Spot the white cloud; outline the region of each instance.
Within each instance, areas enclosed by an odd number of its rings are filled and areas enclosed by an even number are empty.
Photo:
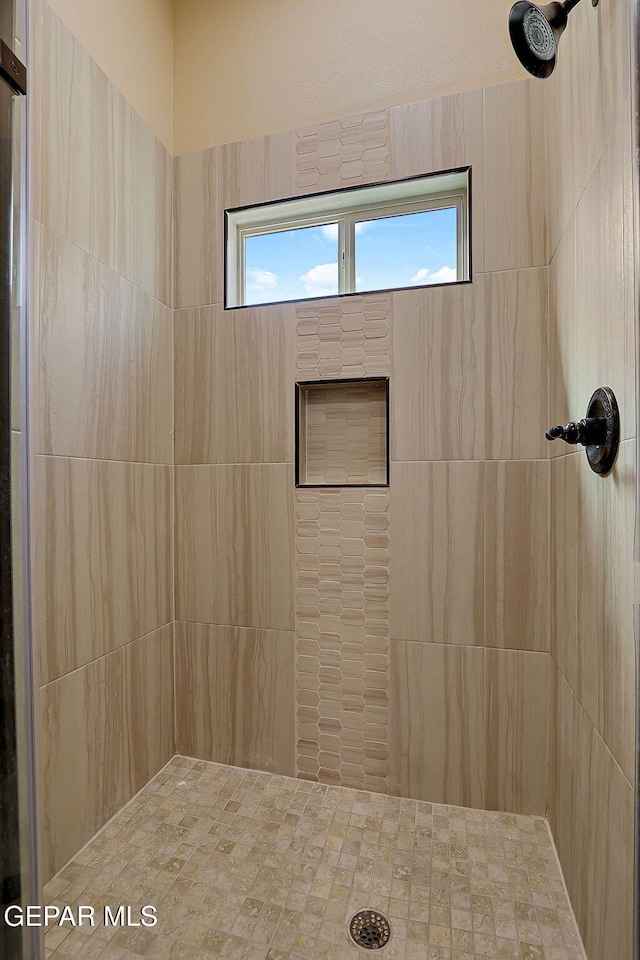
[[[324,239],[334,242],[338,240],[339,228],[337,223],[330,223],[322,226],[321,228]],[[355,234],[358,235],[362,233],[371,226],[373,225],[373,221],[364,221],[355,223]]]
[[[338,239],[339,228],[337,223],[324,224],[321,228],[322,232],[324,238],[330,241],[337,241]]]
[[[300,277],[300,278],[305,285],[306,291],[310,296],[324,296],[337,293],[338,287],[338,263],[321,264],[316,266]]]
[[[448,266],[444,266],[437,271],[433,273],[427,268],[420,269],[409,281],[413,284],[437,284],[453,282],[457,280],[457,269]]]
[[[246,272],[246,283],[245,300],[247,304],[263,302],[277,299],[280,293],[278,286],[278,277],[276,273],[259,268],[248,268]]]

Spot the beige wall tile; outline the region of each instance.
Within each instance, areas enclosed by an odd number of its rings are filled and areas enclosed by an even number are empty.
[[[218,557],[218,597],[221,616],[218,622],[285,630],[293,628],[293,466],[281,464],[246,466],[224,466],[219,468]]]
[[[485,192],[484,115],[483,90],[476,90],[455,95],[391,108],[390,121],[391,180],[471,165],[472,189],[471,225],[472,241],[472,267],[474,274],[485,271],[484,233],[485,229]]]
[[[557,672],[552,686],[551,744],[549,807],[550,822],[567,886],[588,956],[592,960],[608,960],[612,957],[631,960],[633,953],[634,792],[562,675]]]
[[[171,314],[168,308],[75,246],[39,224],[35,224],[37,260],[34,266],[38,284],[33,351],[37,411],[35,445],[36,452],[62,456],[169,463],[172,457],[172,345]]]
[[[176,687],[178,699],[177,724],[178,752],[203,759],[290,775],[294,775],[294,640],[292,632],[246,629],[177,622],[176,627]]]
[[[393,460],[455,460],[484,458],[485,377],[484,366],[485,311],[484,306],[484,277],[478,276],[472,284],[393,293],[391,404],[391,450]]]
[[[174,650],[173,625],[169,624],[124,647],[124,713],[126,732],[124,743],[125,781],[127,796],[132,796],[146,784],[169,760],[175,753],[174,710]]]
[[[485,268],[487,272],[543,266],[547,263],[547,224],[544,95],[543,86],[534,79],[490,87],[484,91],[485,103]]]
[[[43,8],[42,90],[43,94],[40,148],[40,216],[44,224],[122,274],[164,303],[171,303],[171,222],[172,158],[46,3]]]
[[[42,780],[44,821],[42,832],[44,881],[62,867],[125,802],[123,721],[124,709],[124,651],[120,650],[110,656],[99,659],[42,688],[40,692]]]
[[[172,647],[171,626],[160,630],[44,686],[40,691],[43,810],[43,877],[45,882],[73,856],[139,788],[169,760],[173,751],[172,709]]]
[[[173,158],[124,98],[114,92],[114,113],[120,128],[120,155],[115,166],[116,179],[117,221],[115,268],[163,303],[171,306],[173,302],[172,214],[173,192]]]
[[[594,11],[589,4],[580,5],[572,12],[570,29],[563,35],[558,66],[554,74],[545,84],[547,123],[550,232],[550,254],[555,249],[622,109],[630,88],[629,5],[622,3],[614,3]]]
[[[293,465],[265,464],[212,467],[184,467],[176,470],[176,606],[178,619],[279,629],[293,629],[292,565],[293,561],[293,509],[291,495],[293,487]]]
[[[635,441],[625,441],[621,445],[614,472],[607,478],[600,478],[590,470],[584,454],[554,460],[551,467],[552,645],[558,664],[589,717],[628,778],[633,780],[635,765],[635,655],[633,621],[633,606],[635,594],[633,550],[636,463]]]
[[[579,686],[581,648],[579,644],[578,623],[578,559],[581,553],[581,539],[582,513],[578,495],[583,453],[574,452],[573,455],[555,459],[550,464],[550,647],[553,658],[577,691]]]
[[[579,349],[578,342],[582,336],[580,328],[580,317],[577,311],[576,268],[576,223],[573,215],[554,253],[549,270],[549,335],[548,366],[549,390],[548,417],[549,426],[581,419],[586,413],[583,401],[583,393],[579,386],[582,374],[577,358]],[[548,456],[552,458],[568,455],[575,452],[575,448],[561,441],[556,440],[547,444]]]
[[[635,435],[635,302],[632,294],[634,273],[632,230],[629,220],[631,196],[627,183],[626,170],[631,163],[630,134],[630,117],[627,110],[616,126],[577,206],[576,219],[576,309],[574,321],[578,327],[573,362],[576,373],[574,402],[578,409],[571,419],[579,419],[586,414],[587,403],[596,387],[607,384],[615,391],[620,411],[622,436],[627,438]]]
[[[636,704],[636,657],[633,615],[633,606],[637,596],[634,563],[634,527],[637,495],[636,440],[622,442],[613,475],[598,487],[601,511],[601,551],[604,580],[602,620],[603,628],[597,672],[602,719],[601,735],[629,781],[634,783],[636,764],[636,741],[635,726]]]
[[[486,723],[486,786],[485,803],[488,809],[543,816],[546,811],[546,795],[550,657],[546,654],[507,650],[486,650],[485,659]]]
[[[427,643],[414,643],[394,640],[391,644],[391,755],[393,792],[397,795],[435,802],[485,807],[485,754],[484,731],[485,704],[484,681],[484,650]]]
[[[202,305],[222,302],[224,286],[224,263],[223,222],[218,189],[218,147],[175,158],[174,198],[175,303],[175,307]]]
[[[545,459],[548,454],[544,433],[547,428],[547,376],[548,298],[547,269],[533,269],[492,274],[485,276],[485,317],[486,381],[487,387],[485,420],[486,454],[488,459]]]
[[[227,209],[289,198],[295,194],[294,179],[294,133],[290,131],[219,146],[219,191],[221,212]]]
[[[34,560],[34,642],[39,654],[41,684],[55,679],[171,621],[170,469],[162,466],[42,457],[36,457],[34,470],[33,523],[35,553]]]
[[[218,603],[217,595],[218,583],[217,515],[218,511],[218,468],[213,466],[181,467],[175,468],[175,614],[177,620],[184,620],[188,617],[195,621],[210,622],[217,619]]]
[[[216,338],[218,311],[211,306],[174,311],[173,319],[174,331],[174,405],[175,427],[174,455],[176,464],[203,463],[214,463],[216,458],[217,415]]]
[[[549,651],[549,466],[546,461],[487,462],[485,466],[485,645],[490,646],[540,651]]]
[[[482,646],[484,638],[483,605],[484,463],[433,463],[393,463],[390,538],[391,563],[390,598],[391,637],[399,639]]]
[[[41,75],[43,102],[41,106],[41,139],[36,148],[40,153],[40,217],[47,226],[105,262],[112,263],[114,254],[114,214],[115,175],[113,162],[102,163],[101,158],[115,159],[117,148],[112,127],[106,123],[111,104],[106,78],[48,5],[43,3]]]
[[[294,366],[296,314],[292,304],[231,311],[216,310],[217,338],[217,394],[218,438],[217,461],[223,463],[260,462],[265,463],[294,462]]]

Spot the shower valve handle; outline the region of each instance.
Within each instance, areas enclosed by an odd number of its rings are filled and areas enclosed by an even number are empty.
[[[606,439],[607,423],[605,417],[588,417],[578,421],[571,421],[564,426],[560,425],[551,427],[545,434],[546,439],[550,441],[557,439],[563,439],[567,444],[590,446],[602,444]]]
[[[619,445],[620,425],[617,401],[610,387],[605,386],[597,389],[593,394],[589,402],[585,418],[579,421],[572,421],[563,426],[559,424],[548,429],[545,434],[547,440],[561,439],[572,445],[580,444],[584,446],[589,465],[593,471],[604,477],[610,473],[614,465]]]

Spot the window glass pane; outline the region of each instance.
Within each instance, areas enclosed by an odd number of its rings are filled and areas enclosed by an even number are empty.
[[[333,295],[339,293],[338,278],[338,222],[246,237],[245,242],[245,305]]]
[[[453,282],[457,282],[457,211],[454,207],[356,222],[355,228],[355,245],[356,291],[363,291]]]

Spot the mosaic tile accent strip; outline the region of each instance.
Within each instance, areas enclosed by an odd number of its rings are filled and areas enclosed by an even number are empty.
[[[388,790],[389,709],[389,609],[388,596],[389,566],[389,495],[387,490],[368,491],[360,488],[334,490],[296,490],[296,622],[297,772],[302,778],[383,792]]]
[[[300,378],[308,380],[350,377],[388,376],[390,371],[390,298],[388,294],[371,294],[363,297],[353,297],[301,303],[296,307],[297,323],[297,368]]]
[[[308,192],[323,191],[342,188],[361,183],[375,182],[388,179],[390,175],[389,112],[377,111],[362,115],[318,124],[296,131],[295,151],[296,183],[301,190]]]
[[[46,886],[46,902],[58,905],[92,905],[99,916],[106,905],[131,904],[134,917],[142,904],[155,904],[159,923],[153,928],[86,926],[49,927],[46,938],[48,960],[142,960],[354,960],[365,955],[348,939],[347,921],[355,912],[369,906],[384,913],[391,921],[392,936],[382,955],[389,960],[585,960],[546,822],[539,818],[499,814],[390,797],[176,757]]]

